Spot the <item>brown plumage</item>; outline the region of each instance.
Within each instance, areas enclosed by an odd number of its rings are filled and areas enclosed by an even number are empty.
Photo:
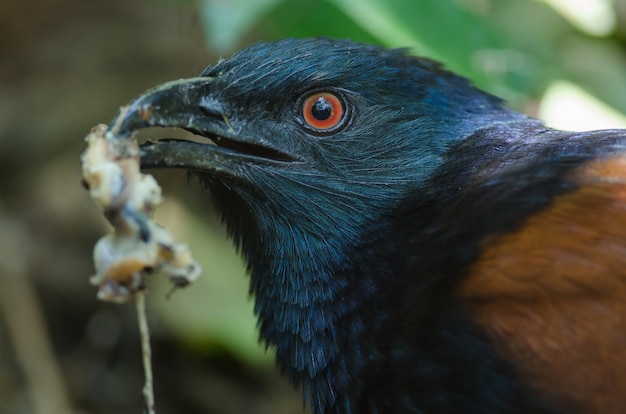
[[[580,186],[577,190],[557,197],[549,207],[528,218],[521,229],[488,241],[478,261],[471,267],[469,276],[460,285],[459,290],[474,321],[484,328],[500,350],[536,391],[573,413],[626,413],[626,230],[626,155],[592,162],[572,172],[573,180]]]

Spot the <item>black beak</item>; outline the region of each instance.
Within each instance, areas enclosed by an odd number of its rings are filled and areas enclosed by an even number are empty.
[[[244,133],[239,125],[230,125],[229,112],[214,92],[214,77],[198,77],[178,80],[160,85],[144,93],[122,108],[110,124],[108,132],[119,139],[127,138],[140,129],[157,126],[182,128],[207,139],[207,143],[168,139],[148,142],[141,144],[141,168],[180,168],[193,171],[233,174],[236,166],[243,161],[249,161],[257,163],[281,163],[297,161],[295,157],[275,147],[262,135]]]

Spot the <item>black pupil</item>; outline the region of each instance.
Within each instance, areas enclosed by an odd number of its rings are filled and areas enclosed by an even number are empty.
[[[332,105],[324,98],[320,96],[315,102],[312,107],[311,112],[313,116],[318,120],[322,121],[328,119],[332,114]]]

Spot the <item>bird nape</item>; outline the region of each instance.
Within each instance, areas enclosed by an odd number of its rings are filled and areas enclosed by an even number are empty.
[[[278,368],[303,391],[315,414],[345,413],[625,413],[626,401],[626,131],[613,130],[576,133],[553,130],[534,119],[505,108],[501,101],[431,61],[396,50],[324,38],[259,43],[207,68],[199,77],[168,82],[132,100],[129,110],[113,121],[122,137],[149,126],[180,127],[203,137],[206,142],[162,139],[142,146],[143,168],[184,168],[201,179],[248,266],[262,341],[275,350]]]

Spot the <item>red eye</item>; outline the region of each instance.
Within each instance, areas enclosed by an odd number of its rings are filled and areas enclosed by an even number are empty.
[[[305,100],[303,106],[303,116],[304,120],[309,127],[321,131],[326,131],[331,129],[340,124],[344,117],[344,108],[341,100],[334,94],[327,92],[320,92],[312,95]]]

